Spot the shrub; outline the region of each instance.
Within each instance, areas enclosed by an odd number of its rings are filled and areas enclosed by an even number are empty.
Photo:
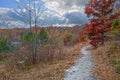
[[[115,67],[117,68],[115,69],[118,74],[120,74],[120,65]]]
[[[10,45],[8,41],[5,39],[1,39],[0,42],[0,52],[9,51],[10,50],[10,46],[8,45]]]
[[[110,50],[113,50],[117,49],[117,46],[118,45],[114,44],[110,46]]]
[[[65,45],[72,40],[72,35],[71,34],[67,34],[64,39],[63,41],[64,45]]]
[[[115,29],[117,25],[118,27],[119,23],[118,19],[117,19],[112,23],[111,27],[112,25],[111,29]]]
[[[120,40],[120,31],[119,31],[115,34],[114,39],[115,40]]]
[[[69,33],[66,37],[66,38],[68,42],[71,41],[72,37],[71,33],[70,35]]]
[[[110,53],[112,53],[118,49],[118,46],[115,44],[114,44],[110,46],[109,49]]]
[[[34,41],[34,37],[33,39],[34,34],[31,32],[27,32],[23,37],[23,42],[29,42]]]
[[[112,29],[111,34],[114,40],[120,40],[120,25],[118,24],[120,24],[117,18],[112,24],[111,27],[111,31]]]
[[[44,43],[43,44],[47,42],[48,40],[48,35],[44,28],[43,27],[40,31],[39,35],[38,36],[40,43]]]

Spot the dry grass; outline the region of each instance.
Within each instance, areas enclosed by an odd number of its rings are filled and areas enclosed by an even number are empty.
[[[120,78],[118,78],[116,73],[115,70],[115,66],[110,63],[110,58],[108,56],[108,50],[111,44],[110,43],[106,43],[105,46],[101,46],[95,50],[92,51],[94,60],[95,60],[96,66],[95,64],[94,73],[97,77],[98,75],[99,80],[120,80]]]
[[[0,80],[63,80],[63,78],[65,74],[65,70],[71,66],[72,65],[74,65],[75,61],[79,56],[80,58],[80,49],[83,45],[85,43],[80,43],[82,44],[77,44],[71,47],[66,47],[62,48],[62,55],[63,55],[65,56],[61,59],[54,59],[50,61],[44,62],[45,61],[41,61],[39,64],[32,66],[27,66],[26,69],[22,70],[16,69],[14,70],[10,68],[6,67],[8,68],[3,67],[5,68],[0,68]]]

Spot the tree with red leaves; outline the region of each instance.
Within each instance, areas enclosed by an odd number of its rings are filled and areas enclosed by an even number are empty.
[[[112,22],[114,21],[117,16],[117,13],[114,13],[114,5],[116,1],[117,0],[88,0],[90,1],[86,4],[85,8],[85,12],[90,19],[90,23],[86,25],[86,33],[91,41],[90,44],[96,47],[98,47],[96,46],[100,43],[104,45],[105,33],[109,32],[110,31]]]

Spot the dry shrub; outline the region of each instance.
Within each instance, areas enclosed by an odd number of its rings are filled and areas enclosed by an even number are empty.
[[[66,69],[67,69],[72,65],[74,64],[76,59],[79,57],[80,57],[81,53],[80,55],[80,48],[81,48],[83,44],[77,44],[75,45],[74,45],[70,47],[64,47],[60,48],[56,47],[55,46],[46,48],[45,51],[43,48],[43,51],[39,52],[40,53],[36,55],[38,55],[37,58],[38,60],[39,58],[38,62],[40,60],[39,64],[37,64],[33,66],[31,66],[31,68],[24,70],[19,70],[15,71],[11,70],[5,72],[4,75],[1,76],[6,76],[9,78],[6,80],[63,80],[65,73]],[[44,61],[47,57],[47,61],[45,63]],[[20,56],[19,54],[18,58]],[[16,59],[20,60],[17,58],[16,58]],[[51,60],[52,59],[54,60]]]
[[[77,50],[81,48],[78,47],[82,44],[78,44],[78,45],[69,46],[65,47],[66,46],[60,47],[54,45],[54,46],[52,45],[44,47],[46,48],[42,48],[38,50],[37,50],[35,58],[35,63],[37,63],[37,64],[41,62],[47,62],[55,60],[62,60],[66,58],[68,58],[72,56],[76,56],[77,55],[75,54],[80,52]],[[15,67],[22,68],[20,67],[25,68],[25,66],[27,66],[32,65],[33,59],[32,60],[33,56],[33,53],[29,50],[25,48],[21,51],[18,52],[20,53],[13,53],[10,55],[12,68],[13,66]],[[78,55],[80,54],[77,54]]]
[[[110,45],[112,45],[110,43],[106,43],[105,46],[101,46],[95,50],[93,50],[92,54],[93,52],[93,57],[95,61],[96,64],[94,69],[94,73],[97,77],[98,75],[99,80],[120,80],[118,79],[117,79],[115,71],[115,69],[110,62],[108,56],[108,52],[107,54]]]
[[[57,59],[55,60],[62,59],[63,59],[64,56],[63,51],[61,47],[53,46],[47,46],[44,48],[42,48],[38,50],[37,51],[35,54],[35,63],[38,64],[43,61],[44,62],[46,62],[51,61]],[[28,49],[25,48],[23,49],[17,53],[13,53],[9,56],[10,60],[10,65],[9,66],[13,68],[17,68],[22,69],[27,67],[25,66],[29,66],[32,65],[33,59],[33,53]]]
[[[5,75],[7,71],[5,72],[6,71],[1,71],[0,69],[0,80],[10,80],[10,77],[6,75]]]
[[[40,53],[36,54],[38,55],[38,58],[36,58],[40,61],[42,60],[42,61],[46,60],[44,61],[48,61],[56,59],[61,59],[65,56],[64,55],[62,51],[62,47],[54,46],[48,46],[44,48],[43,49],[38,51]],[[41,60],[39,60],[39,59],[40,59]]]
[[[55,45],[49,45],[51,46],[47,46],[43,48],[37,50],[35,58],[35,63],[38,64],[41,62],[50,62],[54,60],[62,60],[66,58],[66,57],[69,58],[67,57],[71,56],[69,57],[74,56],[76,55],[72,53],[76,53],[77,50],[75,49],[78,49],[79,45],[69,46],[69,49],[67,45],[67,47],[62,46],[64,47],[59,47]],[[9,62],[7,62],[7,66],[8,66],[15,69],[17,68],[18,69],[23,69],[34,64],[32,64],[33,60],[33,54],[29,49],[28,47],[24,47],[24,48],[21,49],[23,50],[18,50],[20,51],[13,53],[9,53],[11,54],[7,55]]]

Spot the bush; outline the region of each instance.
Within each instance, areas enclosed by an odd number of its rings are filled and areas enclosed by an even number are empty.
[[[1,39],[0,42],[0,52],[9,51],[10,50],[10,46],[8,45],[10,45],[8,41],[5,39]]]
[[[72,35],[71,34],[67,34],[64,39],[63,41],[64,45],[68,45],[66,44],[69,43],[72,39]]]
[[[119,23],[118,19],[117,19],[112,23],[111,27],[112,25],[111,29],[115,29],[117,25],[118,27]]]
[[[35,35],[31,32],[27,32],[23,37],[23,42],[27,42],[27,43],[35,40],[34,39],[33,37]]]
[[[67,41],[70,42],[72,38],[72,35],[70,34],[69,33],[66,37]]]
[[[111,27],[111,31],[112,29],[111,34],[114,40],[120,40],[120,25],[118,24],[120,24],[117,18],[112,24]]]
[[[48,35],[44,28],[43,27],[40,31],[38,38],[39,38],[40,43],[44,43],[43,44],[47,42],[48,40]]]
[[[115,69],[118,74],[120,74],[120,65],[115,67],[117,68]]]
[[[114,38],[112,39],[116,40],[120,40],[120,31],[117,31],[115,34]]]
[[[118,49],[118,46],[115,44],[114,44],[110,46],[109,49],[110,53],[112,53]]]

